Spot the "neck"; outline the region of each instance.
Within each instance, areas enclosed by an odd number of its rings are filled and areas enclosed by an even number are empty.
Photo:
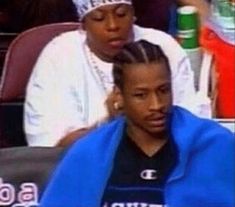
[[[151,157],[161,149],[167,141],[169,136],[168,135],[166,131],[160,133],[152,134],[142,131],[144,130],[139,130],[135,128],[129,127],[127,129],[127,134],[143,152],[147,155]]]
[[[112,63],[113,59],[113,57],[111,56],[106,55],[103,53],[95,49],[89,41],[87,38],[87,45],[90,51],[96,56],[100,59],[105,62]]]
[[[94,51],[91,49],[92,52],[99,58],[103,61],[108,63],[112,63],[113,61],[113,57],[107,56]]]

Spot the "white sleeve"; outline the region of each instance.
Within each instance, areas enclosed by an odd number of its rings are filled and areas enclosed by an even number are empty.
[[[27,87],[26,98],[24,108],[24,124],[27,142],[31,146],[53,146],[66,134],[78,128],[83,125],[80,110],[79,102],[73,90],[75,90],[72,86],[68,71],[68,68],[64,68],[63,57],[67,55],[65,51],[58,51],[58,48],[54,48],[54,44],[48,44],[39,57],[31,76]]]

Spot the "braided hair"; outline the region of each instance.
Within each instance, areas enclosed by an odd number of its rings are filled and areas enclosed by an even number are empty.
[[[144,40],[140,40],[140,41],[130,43],[124,46],[124,48],[114,57],[113,64],[113,72],[114,84],[121,89],[123,88],[123,71],[125,67],[123,66],[130,64],[147,63],[145,64],[152,63],[162,63],[166,64],[168,70],[171,75],[170,67],[169,64],[168,59],[160,47],[157,45],[152,44]]]

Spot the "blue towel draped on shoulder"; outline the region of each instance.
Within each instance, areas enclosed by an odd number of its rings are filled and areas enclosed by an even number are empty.
[[[168,207],[235,207],[235,164],[235,141],[234,134],[213,121],[199,118],[193,115],[189,112],[179,107],[173,107],[171,119],[171,132],[179,151],[179,162],[167,182],[165,189],[165,197]],[[102,196],[108,179],[112,169],[114,156],[122,135],[125,122],[125,118],[121,116],[91,132],[85,137],[77,141],[68,152],[59,165],[41,200],[40,207],[100,207]]]

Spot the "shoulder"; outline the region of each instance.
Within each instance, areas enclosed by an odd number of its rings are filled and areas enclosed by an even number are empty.
[[[135,25],[134,27],[135,41],[141,40],[142,39],[147,41],[153,44],[159,45],[169,59],[171,67],[173,72],[176,72],[176,69],[183,63],[187,60],[187,55],[186,53],[176,40],[170,35],[162,31],[154,29],[148,28],[143,28]]]
[[[172,39],[171,35],[167,34],[167,33],[157,29],[151,28],[147,28],[136,25],[134,25],[134,31],[137,36],[137,38],[144,35],[149,36],[153,35],[151,34],[155,35],[159,35],[163,37],[163,38],[167,38]]]
[[[96,128],[80,139],[77,140],[72,146],[70,150],[72,152],[80,153],[85,154],[88,152],[95,152],[104,150],[105,148],[108,149],[110,145],[111,146],[118,144],[122,134],[124,125],[125,123],[125,119],[123,116],[119,116],[112,120],[103,124]]]
[[[135,25],[134,26],[135,39],[137,40],[142,39],[144,39],[153,43],[158,44],[163,46],[167,45],[171,45],[171,50],[172,48],[172,44],[174,45],[181,50],[181,49],[183,50],[178,43],[171,35],[167,33],[156,29],[150,28],[145,28]]]
[[[85,35],[79,31],[77,30],[73,30],[75,31],[71,31],[63,33],[55,37],[44,47],[43,51],[53,51],[57,53],[61,52],[64,53],[66,49],[66,52],[74,48],[76,48],[81,44],[83,40]]]
[[[48,68],[45,72],[46,74],[49,69],[53,71],[55,67],[56,68],[60,68],[60,71],[65,71],[65,73],[68,74],[66,71],[68,69],[68,65],[72,68],[76,67],[77,69],[77,65],[81,63],[81,59],[76,57],[82,56],[84,52],[83,47],[83,42],[84,36],[80,31],[76,30],[68,32],[62,33],[59,35],[53,38],[42,50],[36,62],[34,71],[38,71],[38,69],[47,67]],[[68,59],[68,55],[69,53],[69,57]]]
[[[39,84],[43,88],[44,93],[49,93],[50,90],[44,90],[46,88],[54,89],[58,91],[62,90],[68,94],[67,89],[70,89],[67,87],[63,87],[69,85],[73,87],[77,84],[80,77],[79,74],[85,70],[83,66],[83,56],[84,52],[82,43],[84,34],[77,30],[68,32],[62,33],[51,40],[40,52],[39,56],[35,60],[35,62],[27,87],[28,94],[33,89],[40,93],[43,92],[37,90]]]
[[[172,122],[172,130],[176,135],[176,136],[181,138],[184,137],[184,140],[180,140],[183,142],[191,142],[191,144],[195,147],[207,146],[211,147],[214,145],[218,145],[218,148],[220,144],[227,145],[235,145],[235,139],[234,135],[231,131],[224,127],[214,120],[201,118],[193,114],[187,110],[180,107],[174,107],[173,111]]]

